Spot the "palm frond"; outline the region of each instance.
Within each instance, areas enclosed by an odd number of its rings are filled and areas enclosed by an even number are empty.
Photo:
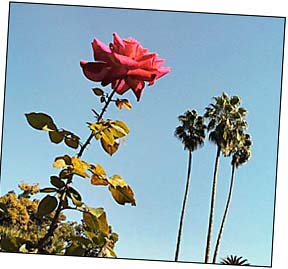
[[[250,264],[247,259],[243,259],[243,258],[241,255],[240,257],[231,255],[225,258],[221,259],[221,260],[220,264],[231,265],[236,265],[249,266]]]

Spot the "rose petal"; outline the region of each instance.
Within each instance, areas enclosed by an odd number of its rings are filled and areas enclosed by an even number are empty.
[[[99,40],[98,39],[94,39],[92,43],[93,53],[94,51],[94,57],[95,61],[101,61],[109,63],[111,63],[111,51],[109,47]]]
[[[116,92],[121,95],[126,92],[126,91],[130,89],[130,87],[126,82],[123,78],[119,83],[119,80],[116,80],[116,81],[112,83],[112,88],[115,89]]]
[[[149,71],[142,69],[132,69],[134,70],[129,70],[127,73],[128,76],[132,76],[135,79],[140,80],[149,81],[153,80],[156,76],[157,74],[157,70],[154,70],[154,72]]]
[[[122,38],[115,32],[114,34],[113,32],[113,45],[117,47],[118,48],[120,47],[125,48],[125,45]]]
[[[158,68],[158,73],[157,71],[156,79],[160,78],[166,74],[170,72],[171,72],[171,67],[160,67],[162,68]]]
[[[127,72],[128,70],[123,66],[118,67],[118,66],[116,67],[112,67],[106,74],[102,81],[102,86],[105,86],[111,83],[116,80],[125,78],[127,76]]]
[[[114,59],[118,65],[123,65],[127,67],[128,68],[136,68],[138,66],[138,62],[126,56],[115,53],[113,53],[113,55]]]
[[[103,80],[107,75],[108,74],[111,67],[110,67],[105,63],[99,63],[82,61],[81,60],[80,64],[83,70],[84,75],[89,79],[93,81],[99,82]]]
[[[171,68],[169,67],[161,67],[163,68],[159,68],[156,72],[156,75],[154,79],[150,81],[148,85],[150,86],[154,84],[156,80],[160,78],[171,71]]]
[[[141,97],[142,93],[144,89],[145,83],[142,81],[140,81],[136,79],[134,79],[130,77],[128,77],[126,81],[126,82],[132,89],[137,99],[137,101],[139,101]]]

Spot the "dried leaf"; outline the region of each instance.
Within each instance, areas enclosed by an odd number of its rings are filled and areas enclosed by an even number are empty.
[[[117,99],[115,103],[118,108],[120,109],[124,108],[128,110],[131,110],[132,106],[132,105],[129,101],[128,99]]]

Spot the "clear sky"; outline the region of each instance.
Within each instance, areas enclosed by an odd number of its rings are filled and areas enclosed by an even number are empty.
[[[113,157],[107,156],[95,140],[82,157],[90,163],[100,163],[109,175],[121,174],[134,190],[137,207],[117,205],[106,188],[92,186],[87,179],[75,178],[74,183],[88,205],[105,208],[109,221],[120,237],[116,250],[118,257],[163,260],[173,260],[186,176],[187,154],[178,140],[172,136],[178,123],[177,117],[188,109],[197,109],[201,114],[214,97],[225,91],[230,95],[240,95],[244,106],[248,109],[249,132],[253,140],[253,156],[249,163],[236,171],[236,179],[233,199],[219,252],[219,258],[232,254],[245,257],[254,265],[270,265],[271,255],[278,128],[284,19],[280,18],[170,12],[25,4],[11,4],[4,119],[1,173],[1,194],[16,188],[21,180],[31,183],[39,182],[43,187],[48,185],[50,175],[59,173],[51,166],[54,158],[66,153],[72,155],[77,153],[63,145],[50,144],[47,133],[34,130],[28,126],[24,114],[30,112],[44,112],[54,117],[56,125],[73,131],[85,140],[90,133],[85,122],[94,120],[90,108],[101,109],[100,105],[90,89],[96,85],[84,77],[79,64],[80,60],[93,60],[91,42],[95,36],[107,44],[112,41],[112,33],[116,32],[124,38],[131,36],[140,41],[142,45],[166,60],[166,66],[171,66],[171,73],[160,79],[154,86],[146,87],[141,101],[137,103],[132,91],[125,95],[131,102],[134,108],[130,111],[119,111],[113,105],[105,115],[110,118],[124,120],[132,129],[125,143]],[[185,261],[202,262],[204,257],[210,200],[211,184],[216,148],[208,140],[204,147],[193,154],[192,180],[179,260]],[[228,189],[230,174],[230,160],[221,157],[216,205],[213,247]],[[73,218],[79,219],[78,214],[68,214]]]

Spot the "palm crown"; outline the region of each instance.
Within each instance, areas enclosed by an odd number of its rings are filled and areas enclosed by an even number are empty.
[[[192,151],[196,150],[199,146],[203,145],[205,138],[205,131],[207,127],[206,126],[204,122],[204,118],[203,117],[198,115],[196,110],[189,110],[184,113],[184,114],[179,116],[178,118],[181,123],[181,125],[177,127],[175,131],[175,135],[184,145],[184,149],[187,150]]]
[[[242,138],[242,134],[247,127],[248,126],[246,121],[244,118],[248,112],[242,107],[240,107],[240,98],[236,96],[229,97],[226,93],[222,93],[222,95],[218,97],[214,97],[215,104],[211,104],[207,107],[204,116],[209,122],[207,128],[210,132],[209,139],[220,147],[223,155],[228,156],[232,153],[235,148],[235,144],[239,143]]]

